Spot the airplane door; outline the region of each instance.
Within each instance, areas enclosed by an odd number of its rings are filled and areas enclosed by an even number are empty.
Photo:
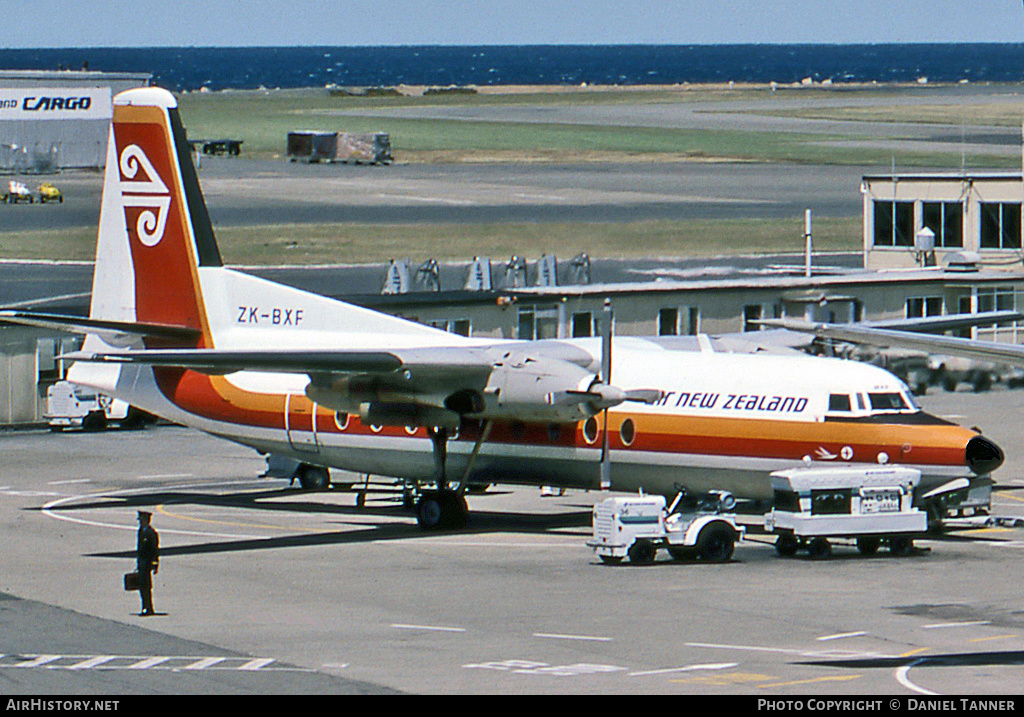
[[[285,403],[285,426],[289,442],[294,449],[312,452],[318,452],[319,448],[316,436],[316,404],[312,402],[304,395],[288,394]]]

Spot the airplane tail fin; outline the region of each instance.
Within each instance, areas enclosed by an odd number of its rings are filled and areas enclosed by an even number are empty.
[[[198,268],[222,264],[174,96],[160,88],[138,88],[115,96],[102,201],[90,319],[154,324],[191,328],[197,338],[187,344],[192,347],[212,347],[212,339],[199,282]]]

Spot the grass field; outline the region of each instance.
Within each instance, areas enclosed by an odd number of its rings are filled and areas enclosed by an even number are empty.
[[[866,164],[939,167],[960,166],[960,154],[922,153],[904,149],[884,150],[842,147],[830,143],[851,138],[806,133],[684,129],[631,126],[581,125],[402,118],[347,115],[339,118],[338,111],[377,112],[390,109],[429,106],[499,107],[512,105],[623,104],[754,102],[762,106],[755,113],[772,113],[773,100],[788,93],[773,93],[764,88],[733,89],[717,88],[582,90],[578,89],[427,96],[375,97],[332,96],[324,89],[190,93],[179,97],[182,115],[191,137],[227,137],[244,138],[243,153],[260,158],[283,157],[287,132],[294,130],[344,130],[354,132],[384,131],[390,133],[396,161],[412,162],[465,161],[530,161],[621,158],[626,155],[647,160],[720,159],[845,164]],[[866,90],[856,93],[859,100],[879,98],[878,121],[883,121],[887,95]],[[843,96],[831,90],[798,90],[800,99]],[[978,166],[1009,166],[1005,157],[974,157]]]
[[[624,223],[568,223],[371,225],[350,224],[274,225],[218,228],[216,233],[225,263],[248,265],[358,263],[384,261],[392,258],[464,260],[478,254],[497,259],[529,253],[539,246],[565,260],[584,250],[593,257],[679,257],[804,250],[802,219],[792,221],[751,219],[706,221],[651,221]],[[72,231],[39,231],[14,234],[0,232],[0,258],[49,259],[92,261],[95,250],[95,229]],[[860,218],[815,218],[814,247],[816,251],[855,250],[860,248]],[[429,254],[420,247],[430,247]]]

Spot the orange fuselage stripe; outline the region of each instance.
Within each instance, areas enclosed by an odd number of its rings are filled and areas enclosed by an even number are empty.
[[[806,422],[740,418],[716,418],[612,411],[610,444],[613,449],[667,454],[671,453],[790,459],[798,460],[807,454],[816,459],[820,448],[837,457],[846,448],[841,460],[876,463],[879,453],[885,453],[890,462],[924,465],[964,466],[966,444],[976,433],[952,424],[925,425],[837,422]],[[285,405],[289,408],[288,429],[311,431],[314,405],[304,394],[285,395],[241,390],[223,377],[211,377],[192,371],[156,369],[159,383],[166,396],[185,411],[214,421],[285,431]],[[600,446],[600,437],[589,443],[583,433],[583,423],[561,426],[496,422],[488,439],[489,443],[544,447],[583,448]],[[375,431],[353,416],[339,426],[332,411],[318,406],[316,410],[316,433],[323,435],[337,434],[427,437],[425,428],[411,433],[403,427],[386,427]],[[619,429],[628,417],[635,424],[635,438],[628,445],[623,442]],[[457,439],[472,442],[477,436],[472,423]]]

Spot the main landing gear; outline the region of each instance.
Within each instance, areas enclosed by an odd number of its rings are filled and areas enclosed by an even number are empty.
[[[461,480],[452,487],[449,483],[446,472],[448,431],[445,427],[435,427],[427,430],[432,441],[437,489],[422,490],[416,506],[417,519],[421,528],[427,531],[461,529],[467,525],[469,512],[464,495],[473,463],[483,443],[488,438],[492,425],[490,420],[482,425]]]

